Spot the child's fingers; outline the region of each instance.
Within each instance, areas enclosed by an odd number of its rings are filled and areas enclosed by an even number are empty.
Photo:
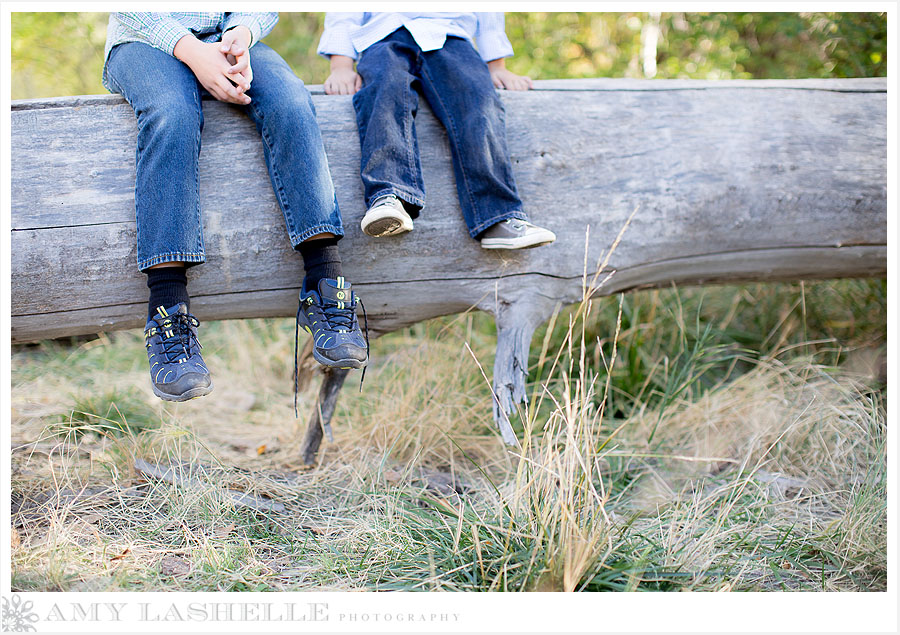
[[[240,43],[234,41],[227,44],[227,48],[224,52],[228,53],[232,55],[237,58],[244,54],[246,52],[244,48]]]
[[[207,88],[212,95],[219,101],[228,102],[232,99],[228,94],[225,89],[215,84]]]
[[[520,76],[513,74],[511,74],[506,77],[505,85],[508,90],[521,91],[527,91],[531,86],[531,82],[530,78],[524,76]]]
[[[241,105],[245,105],[250,103],[250,98],[241,92],[224,77],[223,77],[216,82],[215,87],[218,89],[222,96],[221,97],[214,95],[218,100]]]
[[[216,100],[221,101],[228,101],[228,96],[217,86],[214,85],[210,86],[204,86]]]
[[[348,77],[342,75],[336,78],[331,74],[325,79],[324,87],[325,93],[331,95],[351,95],[357,92],[361,88],[362,82],[360,75],[354,73],[352,77]]]
[[[244,70],[249,68],[249,56],[242,56],[236,59],[232,66],[228,70],[229,74],[233,74],[242,73]]]
[[[228,73],[227,76],[230,81],[237,85],[240,90],[245,92],[250,89],[251,82],[249,78],[245,74],[239,73]]]
[[[235,90],[239,93],[243,93],[247,92],[250,88],[250,84],[241,76],[229,76],[228,77],[235,87]]]
[[[235,59],[233,64],[228,71],[229,74],[242,74],[248,85],[252,80],[252,69],[250,59],[250,55],[246,53]]]

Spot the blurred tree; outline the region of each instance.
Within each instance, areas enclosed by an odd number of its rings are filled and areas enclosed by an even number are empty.
[[[266,43],[281,54],[284,59],[290,64],[295,73],[308,84],[320,84],[324,82],[329,72],[329,61],[317,55],[316,50],[324,22],[324,13],[281,12],[279,16],[279,21],[274,30],[265,39]]]
[[[642,54],[642,37],[649,23],[659,29],[655,77],[707,79],[749,78],[861,77],[886,76],[887,22],[884,13],[670,13],[654,14],[638,13],[508,13],[506,19],[508,33],[518,54],[507,64],[513,71],[537,78],[564,77],[644,77]]]
[[[108,13],[72,13],[43,12],[39,13],[11,13],[11,94],[13,99],[68,95],[105,93],[101,80],[101,75]]]
[[[863,77],[886,75],[886,58],[887,24],[884,14],[860,13],[743,13],[692,14],[663,14],[661,22],[662,37],[658,57],[660,76],[700,78],[748,78]]]
[[[887,26],[885,13],[593,13],[543,12],[506,14],[507,31],[517,53],[507,64],[514,71],[536,78],[637,77],[720,79],[735,78],[777,78],[886,76],[887,64]],[[106,92],[100,82],[107,13],[12,13],[12,99]],[[322,84],[328,72],[328,62],[315,54],[324,13],[281,13],[279,24],[265,41],[281,53],[299,76],[309,84]]]

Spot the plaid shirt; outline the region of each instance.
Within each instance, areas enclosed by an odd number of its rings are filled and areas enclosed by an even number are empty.
[[[106,62],[113,47],[122,43],[135,41],[145,43],[172,55],[177,42],[186,35],[192,35],[204,42],[212,42],[219,41],[225,31],[240,25],[246,26],[252,34],[251,46],[268,34],[278,21],[278,13],[220,12],[116,12],[110,14],[104,55],[103,84],[108,90],[112,90],[107,83]]]
[[[457,36],[475,43],[482,58],[485,62],[513,55],[513,50],[504,28],[504,13],[389,13],[348,12],[340,13],[328,12],[325,18],[324,30],[318,46],[318,53],[325,57],[336,54],[356,59],[360,53],[373,44],[383,39],[399,28],[406,27],[423,52],[443,48],[447,36]]]

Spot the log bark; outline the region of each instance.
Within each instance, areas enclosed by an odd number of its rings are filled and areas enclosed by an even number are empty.
[[[557,80],[537,82],[535,91],[502,93],[514,172],[529,216],[558,233],[557,243],[538,249],[507,253],[487,252],[467,236],[458,205],[446,136],[424,103],[417,122],[428,203],[411,234],[374,241],[361,234],[358,223],[364,211],[359,173],[359,145],[350,97],[326,96],[311,86],[346,229],[341,245],[345,274],[366,302],[373,337],[426,319],[475,307],[494,313],[499,324],[495,379],[498,411],[506,411],[523,396],[528,343],[534,328],[558,306],[582,299],[584,278],[590,279],[623,226],[628,226],[606,269],[615,272],[601,288],[586,290],[600,295],[669,284],[870,276],[886,273],[886,79],[730,81],[646,80]],[[147,289],[135,265],[134,170],[136,127],[131,108],[117,95],[12,102],[11,337],[16,342],[142,326]],[[303,263],[291,249],[265,169],[260,141],[253,124],[233,106],[207,101],[200,179],[207,264],[189,271],[193,312],[202,320],[294,315]],[[237,147],[246,158],[246,169],[224,180],[216,169]]]

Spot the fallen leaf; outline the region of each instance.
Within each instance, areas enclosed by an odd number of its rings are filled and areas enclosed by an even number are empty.
[[[423,481],[427,490],[434,494],[441,496],[452,496],[464,494],[469,490],[469,486],[463,482],[455,475],[451,473],[436,470],[424,469],[419,469],[419,482]]]
[[[119,560],[123,558],[130,553],[130,548],[125,548],[125,550],[120,554],[116,556],[111,557],[110,560],[113,561]]]
[[[328,533],[326,529],[321,528],[317,527],[304,525],[299,525],[300,529],[306,530],[318,535],[324,535]]]
[[[189,561],[177,556],[168,555],[163,557],[159,563],[159,570],[162,575],[175,576],[185,575],[190,573],[192,567]]]
[[[214,531],[214,535],[218,537],[224,537],[230,534],[235,528],[235,524],[231,523],[224,527],[219,528]]]

